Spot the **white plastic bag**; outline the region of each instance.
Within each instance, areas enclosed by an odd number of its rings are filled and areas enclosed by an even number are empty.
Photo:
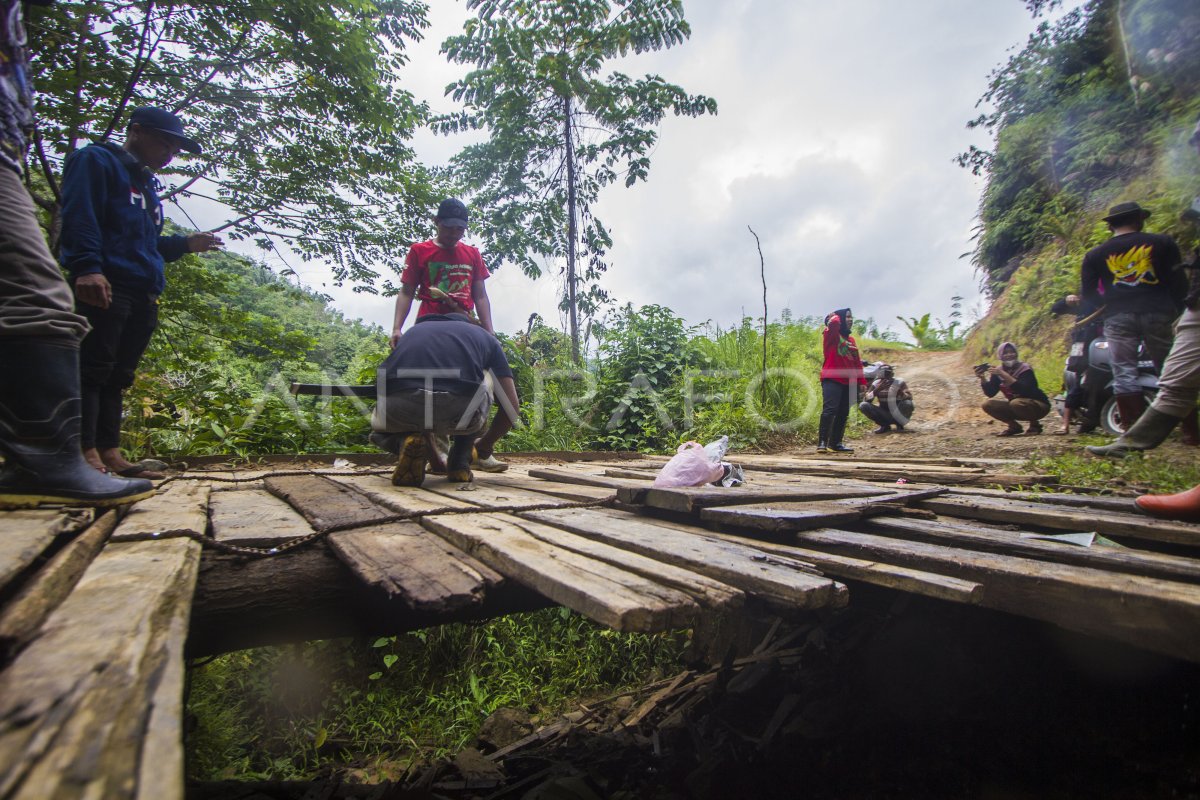
[[[701,486],[721,479],[725,471],[719,462],[710,461],[703,446],[696,442],[690,441],[681,445],[676,453],[661,469],[653,484],[653,488],[669,488],[695,486]]]

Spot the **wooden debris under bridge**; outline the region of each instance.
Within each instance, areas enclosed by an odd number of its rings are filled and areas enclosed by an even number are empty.
[[[1200,662],[1200,526],[1156,521],[1139,513],[1131,499],[1027,492],[1051,477],[1020,474],[1016,465],[942,459],[896,462],[746,456],[748,483],[736,488],[653,489],[651,483],[664,458],[562,461],[521,458],[503,475],[481,474],[466,488],[430,475],[421,489],[391,487],[386,468],[271,465],[265,468],[196,470],[179,475],[125,514],[46,510],[0,513],[0,797],[182,797],[181,703],[185,658],[288,640],[409,630],[557,604],[618,630],[652,632],[681,628],[751,607],[790,616],[853,604],[856,586],[865,584],[1023,616],[1188,661]],[[629,726],[682,698],[695,675],[648,698],[629,713]],[[1063,534],[1093,534],[1090,547],[1066,542]],[[290,550],[286,543],[315,534],[309,544]],[[262,558],[228,548],[261,548]]]

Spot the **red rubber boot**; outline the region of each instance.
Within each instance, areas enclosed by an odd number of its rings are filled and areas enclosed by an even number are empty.
[[[1138,507],[1148,514],[1161,518],[1193,522],[1200,522],[1200,484],[1191,489],[1179,493],[1167,495],[1144,495],[1137,498],[1135,502]]]

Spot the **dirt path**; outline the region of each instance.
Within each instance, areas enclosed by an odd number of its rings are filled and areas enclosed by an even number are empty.
[[[883,360],[895,366],[897,376],[907,381],[914,395],[915,410],[913,419],[904,433],[872,434],[874,426],[857,429],[852,445],[859,455],[883,457],[946,456],[971,456],[987,458],[1027,458],[1036,454],[1049,454],[1083,447],[1078,435],[1056,435],[1061,426],[1053,411],[1043,422],[1045,433],[1033,436],[995,437],[1005,426],[982,413],[980,406],[984,396],[961,351],[923,352],[889,350],[865,352],[865,361]],[[1038,375],[1039,384],[1052,397],[1059,389],[1060,375]]]

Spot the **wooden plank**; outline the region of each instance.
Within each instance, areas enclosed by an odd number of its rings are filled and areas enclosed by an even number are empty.
[[[285,502],[263,489],[244,489],[236,491],[214,492],[210,499],[210,514],[213,537],[220,542],[249,546],[268,547],[313,533],[313,527]]]
[[[92,520],[92,511],[68,511],[57,509],[29,509],[0,512],[0,591],[29,568],[54,542],[59,535],[81,528]]]
[[[1151,541],[1200,547],[1200,525],[1156,520],[1144,516],[1114,512],[1099,514],[1092,511],[1020,501],[992,498],[939,497],[923,500],[915,505],[920,508],[951,516],[1026,525],[1034,525],[1057,530],[1076,531],[1093,531],[1107,536],[1126,537]]]
[[[871,531],[906,539],[959,547],[978,551],[1018,555],[1066,564],[1074,564],[1152,577],[1200,583],[1200,560],[1128,548],[1097,545],[1088,548],[1042,540],[1021,538],[1021,531],[1009,531],[955,519],[915,520],[896,518],[880,518],[871,521]]]
[[[1042,503],[1125,513],[1144,514],[1137,508],[1134,496],[1120,497],[1052,492],[1034,492],[1008,491],[975,487],[955,487],[952,495],[969,497],[974,496],[1011,499]]]
[[[980,605],[1045,621],[1073,630],[1114,639],[1179,658],[1200,662],[1200,586],[1019,557],[976,552],[919,542],[901,541],[877,535],[825,529],[796,534],[802,547],[940,573],[984,584]]]
[[[737,506],[724,506],[701,509],[700,519],[707,522],[770,532],[791,532],[854,522],[862,518],[862,509],[826,501],[822,502],[790,502],[763,504],[749,504]]]
[[[644,486],[644,481],[604,477],[599,474],[592,474],[582,469],[569,469],[540,467],[530,469],[528,473],[530,477],[547,481],[562,483],[604,487],[612,489],[629,488],[640,488]]]
[[[148,542],[110,543],[89,567],[75,589],[48,619],[41,633],[0,676],[0,796],[7,798],[182,798],[182,652],[201,547],[196,541],[179,538]]]
[[[689,595],[703,608],[710,610],[732,610],[742,606],[745,592],[703,574],[617,547],[570,533],[558,527],[523,518],[512,517],[511,521],[529,535],[553,545],[561,547],[641,576]]]
[[[149,498],[134,505],[111,537],[112,543],[118,543],[129,537],[138,537],[178,530],[202,534],[206,532],[208,521],[208,504],[211,490],[209,484],[192,482],[174,482],[162,491]]]
[[[488,591],[502,585],[504,580],[501,575],[442,539],[427,532],[414,522],[403,522],[330,534],[329,544],[334,553],[363,581],[389,598],[399,598],[413,610],[437,613],[447,613],[480,605]]]
[[[119,511],[109,510],[86,530],[62,548],[28,581],[23,585],[18,593],[0,612],[0,661],[7,661],[36,634],[45,620],[70,593],[87,567],[103,547],[119,521]]]
[[[735,487],[686,487],[667,489],[657,489],[646,486],[618,489],[618,498],[621,502],[683,513],[693,513],[704,507],[777,502],[795,502],[829,500],[887,494],[887,489],[872,489],[832,484],[828,485],[793,485],[774,487],[758,487],[751,485]]]
[[[518,473],[511,475],[513,469],[505,473],[487,475],[486,482],[492,485],[515,489],[519,488],[530,489],[542,494],[557,497],[574,502],[604,499],[615,495],[615,491],[599,486],[558,483],[532,478]]]
[[[346,524],[363,524],[373,521],[383,521],[393,515],[391,511],[376,504],[359,492],[328,477],[313,475],[265,478],[264,484],[270,493],[285,501],[301,514],[315,529],[320,530]]]
[[[330,478],[335,482],[355,489],[375,503],[397,513],[420,512],[449,508],[469,508],[477,505],[468,501],[464,492],[461,497],[447,497],[430,492],[424,488],[410,487],[397,487],[392,485],[389,478],[382,476],[365,476],[359,475]]]
[[[469,484],[455,484],[442,481],[427,482],[426,490],[433,494],[454,500],[460,500],[491,509],[506,509],[532,505],[566,505],[569,501],[551,495],[525,489],[494,484],[486,478],[480,478]]]
[[[613,629],[622,631],[657,632],[690,626],[701,610],[691,597],[679,591],[531,536],[521,529],[516,520],[500,513],[468,516],[460,515],[422,518],[423,525],[508,577],[521,583],[550,599]]]
[[[770,555],[755,547],[723,541],[700,529],[682,531],[629,513],[602,509],[574,509],[531,512],[522,516],[548,523],[580,535],[693,571],[738,588],[771,604],[791,609],[813,608],[844,603],[845,587],[820,575],[813,565],[798,560]]]

